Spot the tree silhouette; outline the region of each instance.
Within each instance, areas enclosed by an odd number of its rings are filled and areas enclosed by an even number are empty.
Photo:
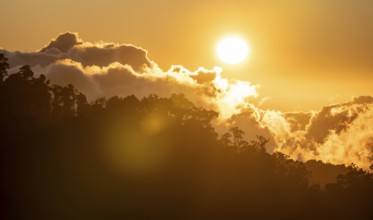
[[[76,90],[73,85],[63,86],[51,85],[44,75],[35,77],[29,66],[24,66],[16,73],[7,75],[7,59],[0,54],[1,83],[0,88],[0,193],[2,205],[0,211],[0,219],[192,219],[349,219],[371,219],[373,213],[370,207],[372,203],[373,181],[372,174],[351,165],[347,174],[339,176],[336,183],[326,185],[325,189],[309,183],[310,173],[302,162],[296,161],[281,153],[268,154],[265,150],[268,139],[258,136],[256,140],[248,141],[244,139],[244,132],[237,127],[231,127],[227,133],[218,135],[211,122],[219,116],[216,112],[197,107],[182,94],[173,94],[168,98],[151,95],[140,99],[133,95],[125,97],[103,97],[89,103],[85,95]]]
[[[0,83],[2,83],[5,76],[6,78],[7,74],[7,69],[9,68],[9,64],[7,63],[8,59],[2,54],[0,54]]]

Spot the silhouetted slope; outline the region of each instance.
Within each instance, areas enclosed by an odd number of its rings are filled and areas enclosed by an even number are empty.
[[[51,85],[43,75],[35,79],[29,67],[25,66],[18,72],[6,77],[8,65],[5,57],[0,56],[0,72],[2,77],[0,81],[0,173],[1,219],[78,219],[287,219],[371,219],[373,213],[370,207],[372,203],[373,175],[351,166],[348,173],[338,176],[336,183],[327,184],[323,191],[319,186],[310,184],[309,178],[310,174],[303,163],[291,160],[285,155],[277,153],[271,155],[265,152],[266,138],[261,137],[249,142],[243,139],[244,133],[237,127],[232,127],[229,132],[219,137],[210,123],[218,116],[216,112],[198,108],[180,93],[164,99],[154,95],[139,99],[134,96],[103,98],[89,104],[84,95],[75,90],[72,85],[65,87]]]
[[[329,183],[336,183],[337,181],[337,177],[340,175],[344,175],[348,173],[349,169],[343,165],[338,165],[326,164],[320,161],[311,160],[306,162],[305,163],[306,169],[310,171],[310,182],[314,184],[318,184],[322,187]]]

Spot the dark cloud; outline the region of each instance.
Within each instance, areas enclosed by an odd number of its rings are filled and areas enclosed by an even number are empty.
[[[87,66],[96,65],[102,67],[107,66],[114,62],[118,62],[122,64],[126,64],[131,66],[135,70],[141,72],[147,67],[151,67],[151,62],[148,60],[146,51],[140,48],[130,45],[121,45],[107,44],[103,44],[99,46],[95,45],[83,45],[78,47],[74,47],[70,52],[71,59],[81,63],[83,66]]]
[[[9,64],[11,68],[17,67],[23,65],[28,65],[32,67],[40,65],[40,66],[44,67],[49,65],[53,63],[62,57],[61,54],[51,54],[49,50],[49,53],[31,52],[29,52],[31,53],[15,51],[17,52],[11,52],[4,50],[0,50],[0,53],[3,53],[9,60]]]
[[[77,34],[68,32],[58,36],[55,40],[53,40],[45,47],[40,50],[40,52],[45,52],[49,50],[54,48],[57,49],[62,52],[66,53],[70,49],[77,45],[82,44],[82,41],[79,39]]]
[[[210,83],[216,78],[216,74],[214,72],[204,71],[198,71],[196,75],[191,75],[191,77],[197,81],[197,82],[201,84],[206,83]]]
[[[359,113],[355,113],[349,114],[351,113],[347,109],[343,111],[333,114],[332,110],[338,106],[329,106],[324,108],[312,119],[309,129],[308,127],[307,137],[318,143],[323,143],[332,130],[338,134],[339,134],[347,128],[350,123],[354,121],[357,117]]]
[[[130,45],[107,43],[95,43],[85,42],[79,38],[79,36],[75,33],[68,32],[63,34],[62,34],[52,41],[38,52],[25,53],[23,52],[12,52],[4,50],[0,51],[6,55],[9,59],[10,66],[15,67],[21,65],[29,65],[33,67],[38,65],[45,66],[49,65],[61,59],[70,59],[80,63],[84,66],[91,66],[93,65],[102,67],[107,66],[115,62],[118,62],[124,65],[130,65],[135,70],[142,73],[146,68],[150,68],[152,65],[151,61],[147,58],[147,51],[138,47]]]
[[[373,103],[373,98],[371,97],[364,96],[355,98],[352,102],[342,104],[323,107],[321,111],[314,117],[313,117],[307,132],[307,138],[311,139],[319,143],[324,142],[328,135],[332,132],[339,134],[347,129],[350,124],[358,117],[360,113],[365,112],[366,108],[365,104]]]
[[[308,112],[292,112],[288,113],[285,113],[284,115],[286,119],[290,124],[291,128],[292,133],[293,132],[301,130],[305,130],[307,126],[310,122],[310,120],[312,116],[312,114]]]
[[[352,103],[361,104],[369,104],[373,103],[373,97],[369,96],[358,96],[360,97],[355,97],[353,101],[352,102]]]

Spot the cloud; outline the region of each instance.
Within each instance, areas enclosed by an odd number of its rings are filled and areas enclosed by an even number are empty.
[[[82,40],[80,39],[79,39],[78,35],[73,33],[68,32],[58,36],[55,40],[53,40],[45,47],[40,50],[40,52],[47,52],[48,50],[52,50],[56,49],[62,52],[66,53],[67,51],[75,46],[82,44]]]
[[[269,143],[266,146],[266,150],[271,153],[277,148],[277,144],[274,139],[272,134],[268,127],[263,126],[259,121],[258,109],[256,109],[253,105],[249,105],[251,106],[247,107],[239,113],[234,115],[225,121],[217,124],[218,131],[222,132],[226,132],[231,127],[236,126],[243,130],[245,134],[245,140],[255,140],[258,136],[262,136],[270,139]]]
[[[101,94],[98,83],[93,80],[91,76],[87,74],[88,69],[83,67],[82,65],[74,61],[67,59],[59,60],[45,68],[34,68],[37,73],[46,75],[53,85],[54,84],[65,86],[69,84],[73,84],[80,91],[87,95],[89,99],[93,99],[100,96]]]
[[[28,53],[26,52],[18,52],[20,51],[11,52],[4,50],[0,49],[0,53],[3,53],[9,60],[10,69],[11,68],[17,68],[23,65],[28,65],[32,67],[39,66],[45,67],[55,62],[60,59],[64,59],[63,58],[59,52],[56,54],[33,52]]]
[[[349,165],[353,163],[362,168],[368,170],[372,163],[373,149],[373,97],[364,96],[366,97],[357,97],[350,102],[334,105],[324,107],[318,112],[305,113],[301,112],[297,113],[284,113],[276,111],[261,111],[260,121],[262,127],[268,129],[277,146],[275,150],[286,154],[295,159],[306,161],[315,159],[328,163]]]
[[[153,94],[163,97],[168,97],[173,93],[184,93],[186,97],[199,106],[219,112],[220,120],[216,122],[216,129],[222,133],[232,126],[237,126],[244,130],[248,140],[254,139],[256,135],[261,135],[271,139],[266,149],[270,152],[282,152],[296,159],[304,161],[311,160],[320,160],[328,163],[349,165],[353,163],[365,169],[370,167],[373,147],[373,97],[366,96],[354,98],[351,102],[326,106],[319,111],[313,112],[286,112],[260,109],[261,103],[265,101],[266,97],[257,100],[258,94],[258,86],[246,81],[234,80],[222,77],[222,68],[218,67],[209,70],[201,67],[194,71],[189,70],[182,66],[176,64],[166,71],[158,67],[156,63],[148,59],[146,50],[132,45],[100,42],[96,43],[82,41],[77,34],[68,32],[60,35],[38,51],[32,52],[27,52],[0,50],[8,59],[13,72],[22,65],[30,65],[36,74],[45,74],[52,83],[62,85],[72,84],[86,95],[90,101],[99,97],[126,96],[134,94],[140,98]]]
[[[44,67],[62,59],[70,59],[80,63],[84,66],[91,66],[93,65],[102,67],[107,66],[115,62],[118,62],[124,65],[129,65],[136,71],[141,72],[146,68],[153,66],[147,56],[147,51],[141,48],[131,45],[124,44],[106,43],[101,42],[97,43],[83,42],[76,33],[68,32],[60,35],[39,51],[30,53],[15,51],[17,52],[12,52],[4,50],[0,50],[0,52],[5,54],[8,57],[11,68],[21,65],[29,64],[32,67],[39,65]]]
[[[216,78],[217,76],[214,72],[208,71],[199,70],[195,75],[191,75],[191,78],[195,79],[197,82],[197,83],[201,84],[205,83],[209,83],[213,82]]]
[[[160,96],[169,96],[173,93],[184,93],[187,97],[198,105],[218,111],[226,118],[239,111],[245,104],[246,99],[257,96],[257,86],[247,82],[226,79],[221,76],[222,69],[218,67],[208,70],[201,67],[195,71],[191,71],[179,65],[174,65],[167,71],[162,70],[157,64],[148,59],[146,50],[132,45],[100,42],[96,43],[82,41],[76,33],[67,32],[60,35],[40,50],[35,52],[13,52],[2,50],[9,59],[10,66],[14,71],[22,65],[30,65],[37,74],[45,74],[52,83],[62,85],[72,84],[79,90],[86,94],[90,101],[99,97],[126,96],[134,94],[140,98],[152,94],[156,94]]]

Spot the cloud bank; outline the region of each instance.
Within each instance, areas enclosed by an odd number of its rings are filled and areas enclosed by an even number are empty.
[[[371,164],[373,148],[373,97],[358,97],[347,103],[326,106],[317,112],[284,112],[260,109],[257,90],[258,86],[246,81],[233,80],[222,77],[222,68],[216,67],[210,70],[201,67],[195,71],[191,71],[180,65],[174,65],[169,70],[165,71],[147,57],[147,51],[132,45],[100,42],[96,43],[82,41],[76,33],[67,32],[52,40],[39,51],[27,52],[0,50],[7,57],[11,68],[10,72],[15,71],[22,65],[30,65],[36,74],[45,74],[52,83],[62,85],[72,84],[79,90],[86,94],[89,100],[93,100],[99,97],[126,96],[134,94],[140,98],[152,94],[167,97],[174,93],[184,93],[186,97],[198,105],[219,112],[221,120],[216,124],[218,131],[224,131],[230,126],[238,126],[246,132],[246,138],[253,139],[257,134],[271,138],[267,150],[271,152],[279,151],[299,160],[305,161],[314,159],[329,163],[350,165],[352,163],[367,170]]]
[[[11,71],[17,71],[20,66],[28,64],[38,74],[44,74],[52,83],[62,85],[72,84],[79,90],[86,94],[89,99],[93,100],[99,97],[126,96],[134,94],[140,98],[152,94],[156,94],[160,96],[168,96],[173,93],[185,93],[188,98],[199,105],[219,111],[222,117],[227,117],[240,111],[246,100],[257,96],[257,86],[248,82],[226,79],[221,76],[222,69],[218,67],[208,70],[202,67],[195,71],[191,71],[179,65],[174,65],[167,71],[162,70],[153,62],[148,59],[146,50],[132,45],[100,42],[96,43],[86,42],[79,38],[78,34],[68,32],[62,34],[38,51],[30,53],[15,51],[0,50],[9,60]]]
[[[303,161],[314,160],[319,160],[326,163],[350,165],[354,164],[366,170],[372,165],[373,147],[373,97],[365,96],[354,98],[351,102],[322,107],[321,111],[305,113],[304,112],[286,113],[275,111],[262,110],[257,108],[252,110],[255,114],[255,121],[259,124],[257,127],[271,134],[273,144],[271,150],[281,152],[290,156],[294,159]],[[242,117],[236,115],[236,121],[240,121],[241,125],[247,116]],[[250,117],[254,117],[253,113]]]

